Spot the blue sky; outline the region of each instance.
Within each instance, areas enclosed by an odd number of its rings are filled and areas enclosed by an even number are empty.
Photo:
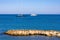
[[[19,13],[34,13],[47,14],[48,13],[49,14],[53,14],[51,13],[55,14],[59,14],[60,12],[60,0],[0,0],[0,14],[3,13],[7,14],[5,13],[12,13],[10,14],[14,13],[12,14]]]

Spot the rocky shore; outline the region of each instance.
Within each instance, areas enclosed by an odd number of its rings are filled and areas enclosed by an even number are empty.
[[[60,37],[60,31],[47,30],[48,31],[44,30],[8,30],[8,31],[3,34],[5,34],[15,36],[27,36],[34,35],[38,35],[49,36],[53,36]]]

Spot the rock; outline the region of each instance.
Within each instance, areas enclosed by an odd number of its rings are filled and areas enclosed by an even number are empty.
[[[60,37],[60,32],[51,30],[47,31],[41,30],[7,30],[9,31],[5,32],[5,34],[17,36],[26,36],[33,35],[37,35],[50,36],[55,36]]]
[[[59,37],[60,37],[60,33],[57,33],[56,36]]]

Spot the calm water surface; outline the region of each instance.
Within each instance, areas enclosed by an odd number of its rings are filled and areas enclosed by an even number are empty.
[[[2,33],[8,31],[6,30],[15,29],[33,29],[36,30],[34,29],[39,30],[56,30],[60,31],[60,15],[40,15],[33,17],[29,15],[24,15],[24,17],[18,17],[17,15],[11,14],[10,15],[8,14],[2,15],[1,13],[0,18],[0,40],[60,40],[60,38],[56,37],[52,37],[38,36],[9,36]]]

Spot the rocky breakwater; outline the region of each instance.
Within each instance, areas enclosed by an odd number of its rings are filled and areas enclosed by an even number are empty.
[[[59,31],[47,30],[48,31],[44,30],[8,30],[8,31],[3,34],[5,34],[15,36],[28,36],[33,35],[37,35],[50,36],[55,36],[60,37],[60,32]]]

